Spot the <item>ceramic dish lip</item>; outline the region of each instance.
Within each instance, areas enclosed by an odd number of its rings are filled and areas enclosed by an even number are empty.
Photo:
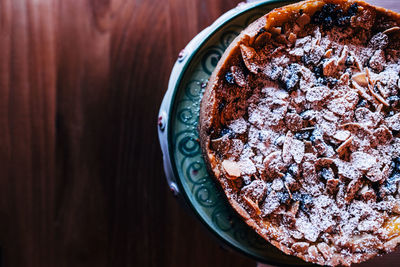
[[[180,190],[184,187],[179,179],[175,178],[179,175],[175,165],[173,163],[173,158],[171,141],[171,133],[169,124],[172,120],[172,113],[174,101],[180,84],[192,60],[202,47],[215,33],[232,20],[241,15],[256,8],[266,5],[279,3],[298,2],[295,0],[264,0],[256,2],[240,3],[234,8],[221,15],[214,23],[204,29],[192,39],[180,53],[178,59],[175,63],[171,72],[167,90],[161,104],[158,116],[158,135],[161,148],[163,155],[163,165],[167,182],[173,194],[178,197],[183,199],[185,203],[207,229],[213,233],[215,237],[218,237],[218,241],[222,241],[227,246],[235,250],[260,262],[271,264],[283,264],[278,261],[270,260],[259,256],[249,251],[244,251],[237,245],[228,241],[226,238],[219,234],[215,227],[208,224],[190,200],[185,190]],[[285,266],[302,266],[300,265],[293,265],[285,264]]]

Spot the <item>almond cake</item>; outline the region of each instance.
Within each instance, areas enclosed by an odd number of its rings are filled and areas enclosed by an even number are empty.
[[[299,257],[306,261],[322,265],[343,265],[348,266],[394,250],[400,242],[400,61],[400,14],[359,1],[322,0],[301,2],[273,10],[253,23],[236,38],[223,55],[209,81],[201,103],[199,130],[202,150],[210,172],[220,184],[231,206],[262,237],[287,254]]]

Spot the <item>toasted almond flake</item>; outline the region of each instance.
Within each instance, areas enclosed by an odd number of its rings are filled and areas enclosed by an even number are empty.
[[[326,260],[328,260],[333,256],[333,252],[331,247],[327,244],[324,242],[320,242],[322,243],[318,243],[317,246],[318,249]]]
[[[279,178],[283,178],[285,175],[285,174],[281,172],[277,172],[277,174]]]
[[[249,206],[253,208],[257,215],[260,215],[261,213],[261,211],[259,207],[257,201],[256,203],[246,196],[243,196],[243,198]]]
[[[294,24],[293,26],[293,30],[292,31],[296,34],[301,30],[300,26],[298,24]]]
[[[270,162],[274,159],[280,156],[281,154],[281,152],[280,151],[276,151],[271,153],[264,159],[263,163],[265,167],[268,167]]]
[[[361,188],[363,184],[361,180],[359,179],[354,179],[356,180],[352,180],[348,185],[346,190],[345,201],[348,203],[350,203],[354,198],[357,193]]]
[[[242,69],[240,67],[236,66],[231,66],[231,68],[230,69],[234,78],[235,83],[241,87],[245,87],[247,83],[245,76]]]
[[[378,94],[375,93],[371,87],[372,86],[368,86],[369,91],[371,95],[375,97],[376,99],[384,105],[386,106],[390,106],[383,97]]]
[[[373,89],[374,86],[376,81],[372,79],[372,77],[370,71],[368,67],[366,67],[365,70],[366,77],[368,82],[368,84],[372,86]]]
[[[365,87],[368,85],[367,76],[366,78],[366,73],[364,72],[360,72],[355,74],[352,76],[352,81],[356,82],[359,85]]]
[[[290,150],[291,155],[292,153],[293,158],[296,163],[300,164],[304,156],[305,150],[305,145],[302,141],[298,140],[293,140]]]
[[[318,102],[323,100],[328,97],[331,93],[331,90],[326,86],[314,86],[316,87],[309,88],[306,93],[306,95],[305,97],[308,102]]]
[[[343,155],[342,154],[349,145],[351,144],[354,137],[352,136],[349,138],[336,149],[338,150],[336,150],[339,155]]]
[[[328,113],[324,113],[323,116],[324,119],[331,122],[335,122],[339,119],[332,113],[334,112],[330,112]]]
[[[376,87],[380,93],[381,95],[385,95],[384,89],[383,88],[380,82],[378,82],[377,84],[376,82]]]
[[[385,121],[387,127],[392,130],[396,131],[400,131],[400,113],[398,113],[394,115],[386,118]]]
[[[388,165],[384,165],[386,166],[382,169],[382,173],[383,177],[389,177],[390,171],[390,166]]]
[[[284,163],[288,163],[291,161],[292,157],[292,155],[290,151],[293,141],[293,135],[291,131],[288,131],[286,135],[286,137],[283,145],[282,152],[282,159]]]
[[[351,153],[351,161],[354,166],[355,167],[360,170],[362,171],[366,171],[372,168],[377,162],[377,161],[376,157],[366,153],[358,151]]]
[[[285,189],[286,189],[289,195],[290,199],[292,199],[292,195],[289,187],[287,183],[285,181],[284,183]]]
[[[332,49],[330,49],[326,51],[324,56],[327,58],[330,58],[332,55]]]
[[[304,128],[303,128],[299,131],[310,131],[315,129],[315,127],[306,127]]]
[[[354,58],[357,68],[362,72],[364,70],[363,67],[358,58],[352,51],[350,51],[350,55]]]
[[[323,74],[326,76],[333,76],[337,71],[337,66],[338,64],[335,58],[331,58],[323,64]]]
[[[343,141],[342,142],[348,139],[349,138],[351,133],[349,131],[345,130],[340,130],[336,132],[333,137],[334,138],[339,141]]]
[[[349,73],[347,72],[346,72],[342,74],[339,79],[338,84],[344,85],[348,85],[348,84],[350,77]]]
[[[397,214],[400,214],[400,200],[396,200],[394,203],[394,204],[391,211]]]
[[[270,30],[271,33],[276,35],[280,35],[282,31],[281,32],[281,27],[272,27]]]
[[[313,245],[308,248],[308,256],[312,259],[317,262],[323,262],[323,257],[320,255],[316,246]]]
[[[341,53],[341,55],[337,62],[339,64],[337,65],[341,65],[345,64],[346,58],[347,60],[348,52],[348,48],[346,44],[343,48],[343,49]]]
[[[235,179],[241,176],[241,171],[238,163],[230,160],[225,160],[222,162],[222,166],[226,172],[230,177],[228,178],[234,177]]]
[[[367,127],[362,124],[358,123],[346,123],[338,126],[341,128],[345,128],[352,132],[354,127],[355,128],[358,130],[361,130],[365,132],[368,135],[373,135],[373,132],[367,128]]]
[[[393,32],[398,31],[400,30],[400,27],[396,26],[395,27],[391,27],[391,28],[387,29],[381,33],[385,34],[389,34]]]
[[[362,87],[355,82],[352,82],[353,87],[354,87],[359,95],[363,98],[371,102],[375,102],[376,100],[374,98],[367,94],[363,87]]]
[[[384,104],[380,104],[376,109],[375,113],[378,114],[382,111],[383,105]]]
[[[288,37],[288,41],[292,43],[294,43],[296,40],[297,39],[297,35],[291,32]]]
[[[382,249],[383,245],[381,241],[375,236],[368,234],[366,234],[362,236],[354,237],[353,239],[350,243],[352,252],[362,252],[369,249]]]
[[[249,71],[255,74],[257,74],[258,68],[255,63],[255,59],[257,55],[256,50],[255,52],[254,48],[241,44],[240,47],[241,52],[243,60],[245,64]]]
[[[334,162],[332,158],[318,158],[316,162],[316,166],[326,167],[331,165]]]

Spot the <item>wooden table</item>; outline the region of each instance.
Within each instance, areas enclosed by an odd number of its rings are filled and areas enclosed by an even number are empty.
[[[202,226],[178,204],[168,190],[163,174],[161,153],[158,145],[156,127],[157,111],[166,88],[170,71],[179,52],[190,39],[224,12],[235,6],[239,1],[219,0],[0,0],[0,164],[1,168],[0,191],[0,243],[3,266],[36,266],[40,267],[67,266],[254,266],[255,262],[239,254],[224,250]],[[378,2],[379,4],[399,11],[399,4],[394,0]]]

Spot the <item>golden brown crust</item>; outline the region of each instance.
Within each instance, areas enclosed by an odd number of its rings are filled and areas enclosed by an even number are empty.
[[[232,42],[223,55],[210,78],[201,103],[199,123],[199,134],[204,158],[210,171],[220,184],[225,193],[230,204],[246,222],[250,226],[262,237],[287,254],[298,256],[304,260],[323,265],[348,265],[366,260],[376,255],[376,253],[365,253],[357,257],[334,254],[331,255],[329,251],[323,244],[318,246],[314,245],[300,244],[290,247],[283,242],[280,242],[281,233],[281,229],[274,226],[265,221],[259,219],[239,204],[235,196],[236,192],[232,191],[234,180],[228,178],[221,173],[221,164],[216,158],[216,156],[210,148],[210,144],[213,124],[213,120],[218,112],[216,89],[220,84],[225,72],[240,55],[241,51],[240,45],[254,42],[261,29],[265,29],[267,31],[273,27],[281,25],[293,18],[293,14],[297,14],[301,8],[303,14],[308,14],[310,17],[325,4],[336,4],[345,9],[354,3],[366,9],[373,9],[400,24],[400,15],[392,11],[382,8],[373,6],[362,1],[324,0],[316,1],[310,0],[275,9],[254,22],[237,37]],[[397,244],[395,244],[386,250],[393,251]]]

